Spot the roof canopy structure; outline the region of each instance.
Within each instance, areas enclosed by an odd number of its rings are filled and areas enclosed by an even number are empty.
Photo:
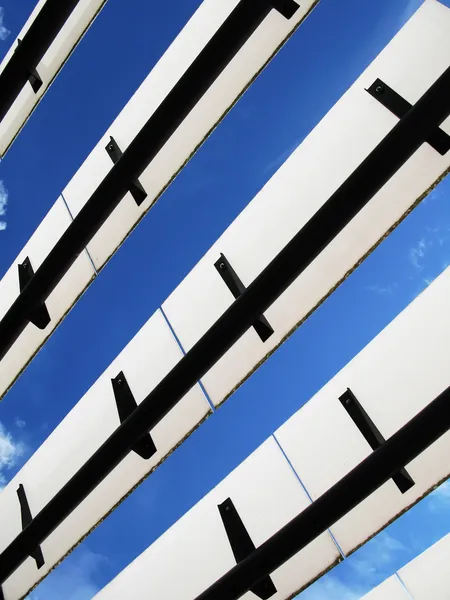
[[[19,600],[25,596],[261,366],[450,171],[450,9],[435,0],[428,0],[350,87],[167,298],[162,298],[144,325],[0,494],[0,594],[7,600]],[[436,281],[265,442],[95,597],[101,600],[148,597],[163,600],[233,600],[241,597],[288,600],[361,546],[450,475],[450,379],[448,363],[450,269],[446,270]],[[0,397],[5,394],[115,252],[221,120],[315,6],[314,0],[204,0],[71,180],[0,282]],[[17,78],[0,97],[0,151],[8,147],[104,2],[81,0],[49,13],[53,0],[41,1],[25,26],[20,52],[6,55],[0,80],[17,67]],[[399,578],[391,579],[367,596],[403,599],[406,586],[416,600],[427,596],[426,569],[404,569]],[[436,599],[445,586],[436,575]],[[428,554],[439,565],[443,561],[433,548]],[[14,95],[24,77],[30,85]]]

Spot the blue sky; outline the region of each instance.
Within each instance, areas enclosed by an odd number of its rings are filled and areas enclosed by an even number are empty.
[[[416,9],[421,0],[324,0],[222,123],[101,274],[0,405],[0,485],[10,479],[242,209]],[[444,181],[257,373],[96,530],[32,595],[33,600],[88,600],[212,488],[319,389],[411,301],[450,263],[450,182]],[[110,0],[0,166],[0,275],[4,273],[81,163],[198,5],[200,0],[166,3],[143,0]],[[304,600],[355,600],[450,530],[450,485],[443,486],[300,596]],[[33,8],[34,0],[0,0],[0,59]]]

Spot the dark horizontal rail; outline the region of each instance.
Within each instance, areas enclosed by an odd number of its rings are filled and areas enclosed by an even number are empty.
[[[28,82],[31,71],[36,68],[77,5],[80,0],[47,0],[33,22],[0,74],[0,121],[2,121],[14,103],[23,88]]]
[[[319,210],[202,337],[128,417],[0,555],[0,583],[5,581],[27,557],[27,550],[42,543],[128,454],[137,441],[157,424],[253,324],[255,317],[263,313],[288,287],[418,149],[437,125],[441,124],[450,113],[450,66]]]
[[[357,466],[264,543],[197,597],[196,600],[237,600],[258,582],[269,575],[328,529],[430,446],[450,429],[450,386],[426,407]]]
[[[242,0],[236,7],[175,85],[100,184],[42,263],[31,280],[11,306],[0,322],[0,361],[29,323],[29,315],[44,303],[68,270],[128,191],[130,182],[138,178],[206,92],[274,7],[287,16],[294,14],[299,5],[293,0]]]

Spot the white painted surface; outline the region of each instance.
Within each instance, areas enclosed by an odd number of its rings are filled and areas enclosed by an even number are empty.
[[[413,600],[448,600],[450,591],[450,535],[446,536],[400,570],[399,574],[410,594]]]
[[[450,9],[432,0],[428,0],[312,132],[194,268],[162,306],[185,349],[189,350],[233,302],[233,297],[213,266],[221,252],[225,255],[245,285],[249,285],[271,260],[275,257],[399,120],[364,90],[380,77],[411,103],[415,103],[449,65],[450,45]],[[203,383],[214,403],[218,406],[252,371],[306,316],[358,262],[385,233],[425,192],[450,167],[450,151],[443,157],[425,143],[393,178],[269,309],[265,314],[275,333],[263,344],[253,329],[249,330],[204,377]],[[450,134],[450,119],[441,127]]]
[[[106,600],[122,598],[154,598],[160,600],[192,600],[236,564],[217,506],[230,497],[256,548],[309,504],[308,498],[273,439],[269,439],[154,543],[105,588],[94,597],[99,600]],[[272,600],[284,600],[309,583],[338,560],[339,556],[335,546],[328,534],[324,534],[316,540],[271,575],[277,591]],[[249,591],[243,598],[253,600],[256,596]]]
[[[324,387],[276,432],[276,436],[312,498],[316,499],[371,453],[370,447],[341,404],[339,398],[349,386],[386,440],[428,404],[450,384],[447,354],[450,337],[450,315],[448,309],[448,299],[450,295],[450,268],[436,280]],[[334,525],[331,529],[344,553],[349,554],[450,474],[450,434],[447,433],[406,467],[416,484],[403,495],[391,480]]]
[[[392,576],[363,597],[361,600],[412,600],[405,591],[396,576]],[[431,600],[431,596],[426,599]],[[432,600],[436,600],[434,596]]]
[[[80,0],[76,7],[36,68],[39,75],[44,83],[36,94],[29,84],[25,85],[6,116],[0,124],[0,156],[4,155],[13,141],[48,88],[73,50],[76,46],[107,0]],[[40,0],[4,58],[0,66],[0,74],[16,50],[18,44],[17,39],[24,39],[26,33],[47,1]]]
[[[32,514],[34,517],[113,432],[120,423],[112,387],[111,380],[123,371],[137,403],[141,402],[179,360],[182,354],[162,314],[159,310],[151,318],[7,486],[0,495],[0,552],[21,532],[20,509],[16,491],[21,482],[24,486]],[[195,386],[180,402],[151,432],[158,453],[146,461],[132,452],[41,545],[46,565],[38,571],[33,559],[29,558],[3,585],[5,600],[18,600],[38,581],[138,483],[164,459],[209,412],[209,406],[199,386]]]
[[[276,10],[272,10],[256,31],[213,84],[165,145],[139,179],[149,195],[139,208],[128,193],[87,247],[97,267],[101,268],[140,219],[148,210],[174,176],[183,166],[198,146],[277,49],[309,12],[317,0],[302,0],[300,9],[289,21]],[[225,20],[238,4],[238,0],[205,0],[156,65],[67,186],[63,193],[73,214],[77,214],[112,167],[112,163],[104,148],[113,136],[120,148],[124,151]]]
[[[140,179],[149,194],[147,199],[139,208],[129,193],[91,242],[88,248],[96,268],[101,268],[151,205],[172,177],[183,165],[194,150],[255,75],[271,57],[276,49],[310,10],[316,0],[307,0],[291,20],[287,20],[273,9],[255,33],[175,133]],[[76,215],[114,164],[104,149],[111,134],[124,151],[194,59],[238,3],[238,0],[205,0],[189,22],[157,64],[68,185],[63,194],[72,214]],[[21,339],[0,366],[0,398],[51,332],[52,323],[43,335],[36,331],[29,332],[31,341]],[[104,1],[81,0],[71,18],[70,33],[68,23],[38,68],[42,77],[47,67],[48,73],[57,63],[56,55],[61,56],[74,41],[82,22],[88,23],[93,14],[95,5],[100,6]],[[30,109],[26,86],[14,108],[0,126],[0,151],[20,125]],[[0,311],[16,293],[15,281],[16,265],[11,266],[12,275],[8,274],[8,283],[1,282]],[[84,255],[78,262],[83,264],[79,269],[89,270],[89,277],[78,277],[75,296],[80,295],[88,285],[93,275],[93,270]],[[46,227],[42,223],[31,239],[39,239]],[[45,1],[41,0],[29,20],[28,27]],[[60,198],[50,212],[60,213]],[[27,107],[18,117],[14,111],[23,105]],[[41,246],[48,252],[51,246],[45,241]],[[47,238],[55,243],[58,235]],[[66,312],[76,298],[64,308]],[[3,284],[7,291],[3,294]]]
[[[286,455],[314,500],[372,452],[363,437],[339,402],[338,397],[350,386],[384,437],[388,438],[427,404],[449,384],[446,353],[450,337],[450,317],[448,313],[448,298],[450,294],[450,268],[432,284],[307,404],[275,433]],[[274,455],[274,442],[270,439],[95,597],[101,600],[120,598],[125,595],[192,600],[233,565],[231,558],[226,561],[224,539],[220,534],[220,522],[215,511],[218,504],[231,497],[257,546],[303,509],[309,501],[299,485],[304,504],[294,501],[297,512],[284,516],[286,503],[296,498],[283,481],[288,464]],[[337,541],[348,554],[417,500],[450,472],[450,436],[446,435],[406,468],[415,480],[415,486],[403,496],[391,481],[331,528]],[[311,581],[315,578],[297,565],[299,554],[272,575],[278,590],[277,598],[287,598],[308,582],[295,579],[301,574]],[[368,600],[407,600],[408,596],[396,578],[391,578],[366,596]],[[436,591],[448,589],[446,575],[437,575],[434,567],[423,568],[434,576]],[[412,570],[415,578],[412,585],[406,568],[399,573],[409,589],[419,577],[417,569]],[[411,595],[416,600],[441,598],[432,587],[422,596]],[[271,511],[257,512],[255,497],[264,505],[271,503]],[[320,567],[315,568],[315,573],[325,571],[325,555],[322,550]],[[256,483],[253,475],[260,470],[263,486]],[[439,565],[446,563],[440,556]]]
[[[74,263],[46,301],[51,320],[45,330],[41,330],[31,323],[27,325],[24,331],[5,356],[0,362],[0,399],[57,326],[96,274],[87,255],[84,251]],[[61,198],[59,198],[15,260],[0,282],[0,319],[2,318],[20,293],[18,266],[28,256],[35,273],[42,263],[72,221],[70,216]]]

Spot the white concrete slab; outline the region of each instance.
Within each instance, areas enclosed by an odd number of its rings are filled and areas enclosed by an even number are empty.
[[[436,280],[305,405],[276,432],[276,436],[312,498],[316,499],[371,453],[371,448],[340,402],[339,398],[349,387],[386,440],[419,412],[450,384],[447,356],[447,349],[450,338],[450,318],[448,310],[448,300],[450,292],[450,268]],[[331,529],[345,554],[349,554],[407,509],[450,474],[450,433],[447,433],[406,467],[415,484],[405,493],[400,492],[393,480],[389,481],[334,525]]]
[[[230,498],[255,546],[260,545],[309,504],[308,498],[273,439],[269,439],[154,543],[106,587],[95,596],[96,600],[107,600],[119,598],[157,598],[161,600],[192,600],[236,564],[219,511],[217,506]],[[270,597],[274,600],[285,600],[307,585],[335,563],[340,557],[329,534],[324,534],[272,574],[271,579],[277,591]],[[258,598],[251,591],[242,596],[247,600]]]
[[[0,553],[21,532],[20,508],[16,491],[20,483],[24,486],[32,515],[35,516],[91,456],[120,424],[111,379],[123,372],[138,405],[181,358],[182,354],[161,312],[157,311],[144,326],[0,494]],[[146,460],[134,453],[130,454],[42,544],[45,565],[38,571],[34,559],[30,558],[3,584],[5,600],[16,600],[22,597],[40,580],[147,475],[159,465],[167,456],[209,413],[209,405],[199,386],[195,386],[179,403],[150,433],[158,452]]]
[[[292,238],[395,125],[399,120],[365,90],[379,77],[412,104],[419,99],[448,66],[450,50],[450,9],[433,0],[427,0],[412,18],[332,109],[212,247],[164,303],[163,308],[184,348],[188,351],[234,301],[233,297],[214,266],[222,252],[247,287]],[[264,314],[275,332],[266,342],[262,342],[252,327],[203,378],[203,383],[213,402],[218,405],[318,306],[373,247],[427,192],[450,166],[450,151],[443,157],[425,143],[390,181]],[[450,118],[441,128],[450,134]]]

